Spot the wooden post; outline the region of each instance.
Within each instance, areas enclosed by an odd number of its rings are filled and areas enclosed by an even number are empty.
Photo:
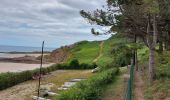
[[[41,80],[41,72],[43,59],[44,47],[44,42],[43,40],[42,46],[41,59],[40,69],[39,72],[39,78],[38,91],[38,96],[37,100],[39,99],[40,93],[40,86],[41,82],[40,84]]]

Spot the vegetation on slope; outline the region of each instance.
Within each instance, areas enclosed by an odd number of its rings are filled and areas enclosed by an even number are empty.
[[[103,66],[102,67],[107,65],[108,64],[112,63],[113,59],[113,55],[111,55],[111,51],[112,43],[116,41],[118,40],[116,40],[111,37],[111,38],[108,39],[103,41],[93,41],[91,42],[87,41],[83,41],[78,43],[74,45],[74,47],[67,50],[69,53],[68,59],[65,60],[66,64],[67,63],[71,62],[72,59],[76,59],[81,63],[86,63],[90,64],[95,63],[99,66]],[[100,44],[103,43],[102,45]]]
[[[120,45],[121,46],[127,47],[130,42],[130,41],[123,37],[118,35],[112,35],[109,39],[101,41],[91,41],[93,42],[84,41],[77,43],[74,47],[67,50],[68,51],[70,56],[68,58],[65,62],[68,63],[73,59],[77,59],[80,63],[89,63],[87,64],[95,63],[100,67],[112,66],[115,58],[114,57],[113,58],[114,54],[118,54],[119,55],[117,62],[122,62],[117,66],[121,66],[121,64],[126,65],[128,62],[129,64],[129,59],[130,58],[126,59],[126,55],[124,55],[125,53],[129,55],[128,50],[124,50],[122,54],[119,54],[123,51],[121,51],[114,53],[113,52],[112,53],[113,49],[117,48],[117,52],[120,47],[121,49]],[[128,60],[127,62],[125,61]]]
[[[73,59],[79,59],[77,60],[81,63],[86,63],[90,64],[94,62],[93,61],[99,54],[100,49],[99,44],[100,46],[100,41],[91,41],[93,42],[85,41],[81,41],[83,42],[79,42],[75,44],[73,48],[68,49],[69,55],[65,62],[68,63]]]

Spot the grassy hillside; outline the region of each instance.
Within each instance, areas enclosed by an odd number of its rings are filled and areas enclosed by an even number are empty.
[[[68,51],[70,55],[69,56],[67,60],[66,61],[66,62],[70,62],[73,59],[77,59],[81,62],[79,63],[91,63],[96,62],[98,65],[103,66],[112,62],[113,59],[112,58],[113,54],[112,56],[110,52],[111,50],[111,48],[114,42],[114,41],[118,41],[112,38],[114,37],[112,37],[108,39],[103,41],[93,41],[92,42],[84,41],[77,43],[74,47],[69,49]],[[101,44],[103,42],[102,46]]]
[[[69,55],[68,59],[66,59],[66,62],[69,62],[74,59],[78,59],[80,63],[92,63],[93,61],[99,54],[100,46],[99,48],[100,42],[98,41],[89,42],[87,41],[83,41],[81,42],[80,42],[76,44],[75,45],[73,48],[68,49]]]
[[[76,44],[75,45],[73,48],[70,48],[66,51],[70,52],[67,54],[69,54],[68,58],[64,61],[67,63],[68,63],[72,60],[74,59],[78,59],[80,63],[86,63],[90,64],[94,62],[98,65],[102,67],[107,65],[113,62],[113,54],[111,54],[111,49],[112,51],[113,47],[120,43],[125,42],[127,43],[125,39],[123,38],[123,41],[122,38],[123,37],[120,37],[115,35],[106,40],[102,41],[93,41],[91,42],[87,41],[83,41]]]

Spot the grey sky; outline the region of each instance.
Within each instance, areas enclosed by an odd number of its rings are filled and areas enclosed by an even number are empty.
[[[101,8],[102,6],[105,2],[105,0],[0,0],[0,44],[3,45],[11,45],[32,46],[39,46],[41,43],[41,41],[45,40],[48,47],[58,47],[62,45],[70,44],[78,41],[85,40],[99,40],[108,38],[108,36],[94,36],[90,33],[90,29],[96,26],[92,26],[85,21],[79,14],[79,11],[82,9],[86,10],[91,11],[97,8]]]

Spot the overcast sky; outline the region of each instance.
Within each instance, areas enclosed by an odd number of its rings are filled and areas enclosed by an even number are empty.
[[[28,46],[36,46],[34,47],[40,46],[42,41],[45,40],[46,46],[51,47],[59,47],[63,45],[71,44],[78,41],[85,40],[100,40],[108,38],[108,36],[93,36],[90,31],[91,28],[96,26],[91,26],[90,24],[86,22],[86,20],[81,17],[79,13],[80,10],[83,9],[87,11],[91,11],[97,8],[101,8],[105,3],[105,0],[0,0],[0,45],[7,45]]]

